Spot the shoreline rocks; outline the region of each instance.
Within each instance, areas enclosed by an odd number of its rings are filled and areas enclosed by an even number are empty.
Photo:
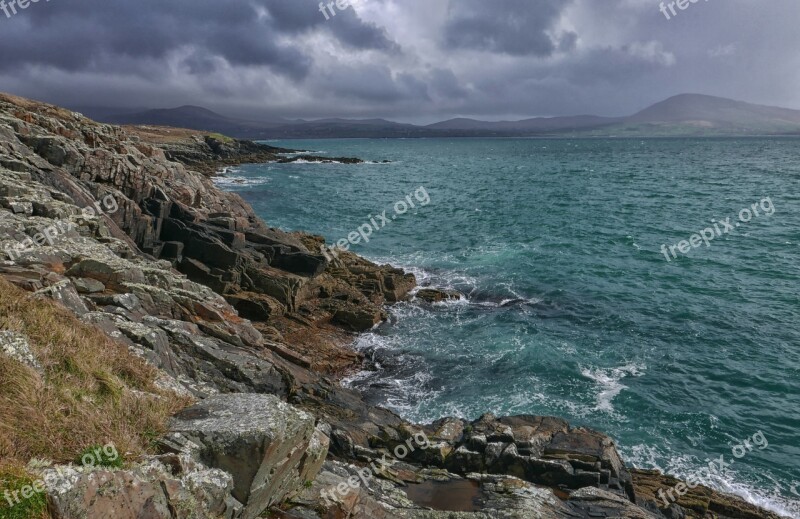
[[[365,162],[361,159],[350,157],[331,157],[311,155],[307,155],[303,154],[290,157],[285,157],[278,160],[277,162],[283,164],[300,162],[321,163],[327,164],[331,163],[340,164],[361,164]]]

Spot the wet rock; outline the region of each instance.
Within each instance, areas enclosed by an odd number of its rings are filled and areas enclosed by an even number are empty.
[[[687,486],[683,489],[683,495],[678,494],[675,489],[682,481],[655,470],[646,470],[632,469],[631,473],[636,495],[636,503],[641,507],[652,511],[669,519],[702,519],[709,517],[744,519],[779,519],[779,515],[759,508],[738,497],[720,493],[702,485],[691,488]]]
[[[427,289],[420,289],[416,294],[417,298],[430,303],[436,303],[451,300],[460,300],[463,296],[459,292],[450,290],[444,290],[425,288]]]

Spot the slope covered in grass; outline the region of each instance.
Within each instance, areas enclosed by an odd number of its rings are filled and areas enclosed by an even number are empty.
[[[52,301],[39,298],[21,290],[0,278],[0,334],[26,337],[37,366],[30,366],[0,352],[0,485],[0,496],[8,488],[14,488],[24,476],[24,467],[33,459],[45,459],[60,462],[73,462],[89,446],[113,444],[121,455],[131,458],[149,451],[151,440],[164,431],[169,416],[189,403],[187,399],[160,390],[154,384],[156,371],[98,329],[82,323],[75,316]],[[0,509],[7,504],[0,502]]]

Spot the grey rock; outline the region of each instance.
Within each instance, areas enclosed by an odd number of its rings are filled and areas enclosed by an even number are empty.
[[[26,336],[17,332],[9,331],[0,331],[0,353],[17,361],[37,371],[38,373],[43,374],[44,372],[42,367],[35,357]]]
[[[175,417],[165,441],[168,448],[188,452],[205,465],[223,470],[231,474],[234,482],[233,496],[244,505],[243,518],[248,519],[257,517],[266,509],[283,501],[300,491],[306,482],[315,478],[328,449],[328,439],[316,429],[314,417],[270,395],[227,394],[214,396],[181,412]]]
[[[75,286],[78,293],[83,294],[90,294],[97,293],[105,291],[105,285],[99,281],[89,278],[73,278],[72,281]]]
[[[48,495],[49,509],[54,519],[99,519],[103,518],[136,519],[144,517],[155,519],[183,519],[213,517],[231,519],[240,515],[241,507],[230,495],[233,484],[231,476],[220,470],[207,468],[184,455],[150,457],[125,470],[82,467],[57,467],[45,469],[41,475]]]

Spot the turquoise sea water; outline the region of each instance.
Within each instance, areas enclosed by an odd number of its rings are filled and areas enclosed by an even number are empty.
[[[395,204],[424,186],[431,200],[394,219],[352,250],[368,258],[413,270],[422,285],[458,289],[467,299],[434,306],[412,302],[394,306],[390,322],[363,336],[356,344],[373,362],[346,382],[365,391],[373,401],[415,421],[429,421],[449,414],[474,419],[483,413],[556,415],[613,435],[630,465],[663,470],[684,477],[696,474],[704,482],[793,517],[800,517],[800,139],[775,139],[532,140],[526,139],[339,140],[270,142],[276,145],[392,163],[355,165],[290,164],[250,165],[234,169],[219,184],[240,194],[274,227],[312,231],[335,243],[384,210],[392,216]],[[761,216],[669,262],[661,251],[728,217],[736,224],[741,210],[768,197],[771,203],[757,206]],[[721,456],[731,466],[720,475],[708,474],[704,467]],[[759,431],[769,444],[762,448],[752,439]],[[737,449],[748,438],[752,450]]]

